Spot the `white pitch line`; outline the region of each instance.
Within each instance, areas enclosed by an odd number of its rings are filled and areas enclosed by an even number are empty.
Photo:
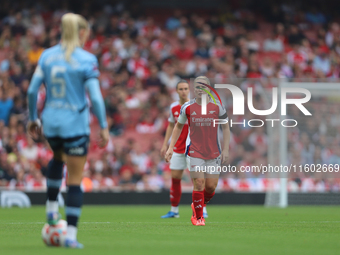
[[[320,223],[340,223],[340,221],[307,221],[277,222],[226,222],[213,222],[207,221],[207,223],[216,224],[299,224]],[[167,224],[188,224],[191,222],[180,222],[172,221],[174,222],[164,221],[163,222],[159,221],[161,222],[79,222],[79,224],[158,224],[162,223]],[[16,225],[35,224],[45,224],[45,222],[0,222],[0,225]]]
[[[0,222],[0,226],[1,224],[4,225],[9,224],[13,225],[18,224],[22,225],[23,224],[44,224],[47,222]],[[80,222],[83,224],[109,224],[112,222]]]
[[[220,224],[264,224],[262,223],[269,224],[293,224],[298,223],[302,224],[311,223],[340,223],[340,221],[309,221],[285,222],[246,222],[213,222],[207,221],[207,223]],[[117,222],[120,223],[135,223],[137,224],[142,223],[140,224],[149,223],[157,223],[155,224],[162,223],[174,223],[179,224],[177,223],[182,223],[186,224],[191,222]]]
[[[43,224],[46,222],[0,222],[0,225],[17,225],[17,224],[19,225],[28,224],[26,225],[31,224]]]

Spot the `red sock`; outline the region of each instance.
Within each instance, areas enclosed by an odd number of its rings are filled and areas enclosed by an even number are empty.
[[[176,179],[172,178],[172,183],[170,191],[170,197],[171,205],[175,207],[177,207],[180,201],[181,195],[182,194],[181,189],[181,179]]]
[[[215,194],[215,190],[214,192],[210,194],[205,191],[207,190],[204,190],[204,204],[206,204],[212,199]]]
[[[192,196],[192,198],[197,218],[203,217],[203,213],[204,197],[204,192],[202,191],[193,191]]]

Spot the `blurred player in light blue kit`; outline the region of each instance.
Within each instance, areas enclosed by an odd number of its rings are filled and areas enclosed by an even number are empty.
[[[87,52],[81,48],[88,38],[89,30],[87,21],[81,16],[69,12],[62,17],[62,38],[61,43],[44,51],[40,58],[28,90],[29,114],[28,132],[35,139],[41,132],[40,122],[37,113],[37,95],[42,82],[46,87],[46,102],[41,118],[44,135],[47,139],[54,153],[53,159],[49,162],[47,176],[47,202],[46,206],[47,222],[51,225],[55,225],[61,217],[59,213],[57,197],[62,181],[62,173],[64,161],[67,165],[68,173],[68,193],[66,203],[66,215],[68,224],[66,240],[64,246],[72,248],[80,248],[84,246],[77,241],[77,225],[81,212],[83,194],[80,186],[88,148],[90,131],[89,124],[89,109],[86,98],[86,90],[88,91],[96,117],[98,118],[101,129],[100,133],[99,146],[103,147],[108,143],[109,135],[107,126],[105,108],[98,80],[99,73],[97,59],[93,54]]]

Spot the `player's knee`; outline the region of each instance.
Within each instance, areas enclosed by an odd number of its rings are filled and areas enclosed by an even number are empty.
[[[182,177],[183,170],[172,170],[171,172],[172,178],[177,179],[181,179]]]
[[[217,186],[217,183],[206,183],[205,190],[207,193],[213,193],[215,190]]]
[[[204,190],[204,186],[205,182],[204,178],[200,179],[202,178],[198,178],[194,180],[194,189],[198,191],[202,191]]]
[[[68,181],[74,185],[79,185],[81,182],[83,178],[83,174],[82,171],[68,171]]]
[[[216,185],[212,185],[214,186],[209,186],[205,187],[206,192],[209,193],[213,193],[215,191],[216,187]]]

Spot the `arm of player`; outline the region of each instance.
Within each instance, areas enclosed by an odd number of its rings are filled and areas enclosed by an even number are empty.
[[[186,104],[184,104],[181,108],[180,114],[177,122],[172,133],[172,136],[169,147],[166,153],[165,158],[166,162],[169,162],[172,156],[174,147],[180,135],[184,125],[185,124],[187,120],[186,111]]]
[[[172,156],[174,147],[180,135],[184,125],[179,122],[177,122],[173,130],[172,135],[171,141],[168,149],[166,153],[165,158],[166,162],[169,162]]]
[[[93,109],[94,113],[98,119],[101,128],[103,129],[107,127],[106,114],[105,106],[104,103],[100,88],[99,82],[97,78],[93,78],[86,80],[85,85],[89,93],[90,98],[93,106]]]
[[[37,97],[39,90],[40,87],[43,82],[43,74],[41,70],[40,66],[37,66],[29,86],[27,94],[28,94],[29,117],[30,122],[31,121],[35,121],[38,119],[37,106]]]
[[[228,160],[229,154],[229,150],[230,136],[230,132],[229,123],[225,123],[227,124],[222,124],[223,140],[223,149],[221,155],[221,160],[222,164],[226,164]]]
[[[27,129],[30,136],[37,139],[37,135],[40,135],[41,131],[41,127],[40,122],[38,118],[37,105],[37,98],[39,90],[40,87],[43,82],[44,76],[40,66],[38,65],[35,71],[29,86],[27,94],[28,96],[29,117],[29,121],[27,125]]]
[[[98,142],[100,147],[105,147],[109,139],[108,124],[107,126],[106,116],[106,112],[104,103],[100,88],[99,82],[97,78],[91,78],[87,80],[86,79],[85,86],[89,93],[90,99],[92,103],[94,113],[98,119],[101,129],[101,134],[100,132],[101,139],[102,140]]]
[[[166,152],[167,148],[167,145],[171,135],[174,129],[175,123],[173,122],[169,122],[169,124],[167,128],[164,140],[163,145],[161,149],[161,156],[164,156]]]

